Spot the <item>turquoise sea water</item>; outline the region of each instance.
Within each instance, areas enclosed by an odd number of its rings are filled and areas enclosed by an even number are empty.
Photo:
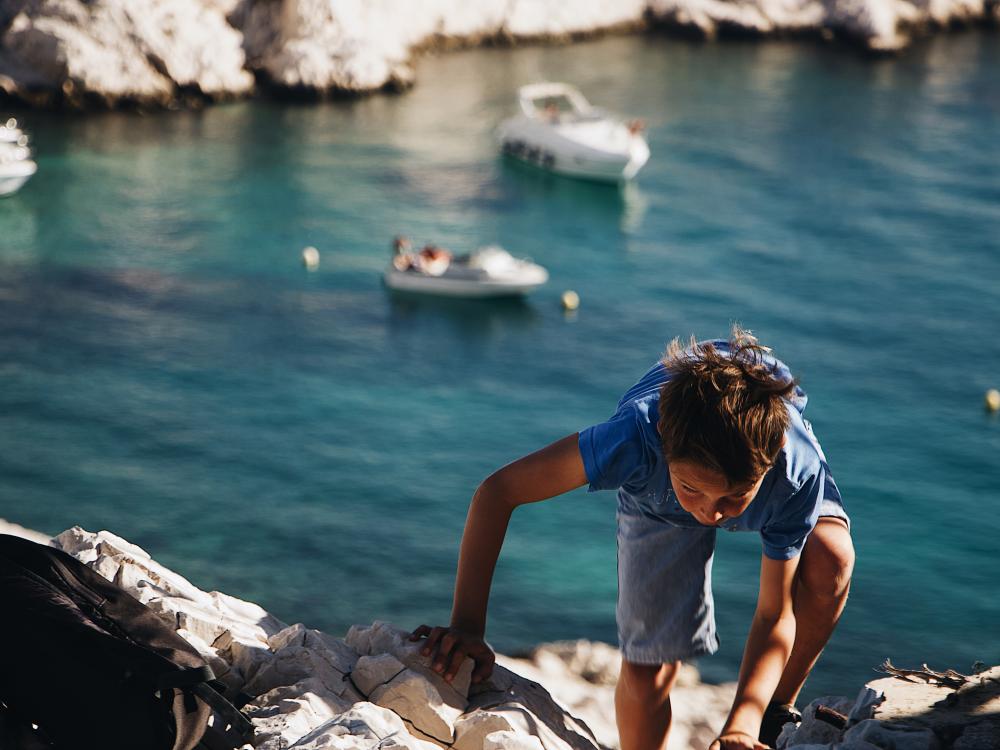
[[[0,202],[0,516],[52,533],[74,524],[118,532],[204,587],[257,601],[283,618],[340,633],[350,624],[385,618],[406,626],[447,620],[457,547],[468,498],[486,473],[524,453],[603,418],[674,335],[717,336],[741,320],[790,363],[812,398],[808,410],[854,519],[858,561],[850,606],[806,693],[853,693],[882,659],[967,670],[974,660],[1000,662],[1000,497],[1000,423],[981,408],[984,391],[1000,385],[1000,49],[996,34],[966,33],[929,39],[897,59],[864,60],[847,51],[794,43],[699,44],[659,38],[613,38],[566,47],[469,51],[423,60],[412,92],[316,106],[255,102],[166,114],[24,115],[38,151],[39,173],[20,194]],[[614,496],[581,492],[517,511],[495,581],[489,637],[504,650],[562,637],[615,640]],[[490,129],[513,109],[515,85],[545,78],[572,80],[598,104],[646,119],[653,159],[628,191],[563,180],[498,159]],[[461,250],[495,241],[550,268],[552,282],[525,302],[463,303],[391,296],[379,283],[392,235],[401,232]],[[756,592],[759,541],[747,534],[720,537],[715,582],[723,649],[699,665],[708,679],[734,679]],[[300,250],[311,243],[323,253],[318,272],[303,271]],[[583,299],[577,315],[565,316],[557,300],[570,287]]]

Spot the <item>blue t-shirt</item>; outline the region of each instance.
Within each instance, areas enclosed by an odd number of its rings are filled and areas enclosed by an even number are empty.
[[[622,396],[614,415],[607,421],[587,428],[579,433],[579,447],[591,491],[617,489],[620,505],[632,512],[639,512],[676,526],[704,528],[695,518],[681,507],[671,486],[667,462],[663,456],[658,428],[660,389],[670,376],[663,363],[658,363]],[[749,506],[740,516],[724,520],[719,527],[732,531],[760,531],[765,556],[777,560],[787,560],[799,554],[819,517],[823,499],[840,500],[840,494],[830,473],[823,452],[808,423],[801,415],[808,400],[803,390],[796,386],[795,393],[786,401],[790,417],[784,445]],[[765,357],[777,377],[790,381],[791,375],[786,365],[772,357]],[[714,341],[717,350],[728,351],[728,342]]]

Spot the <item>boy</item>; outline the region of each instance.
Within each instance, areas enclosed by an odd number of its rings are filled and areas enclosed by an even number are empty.
[[[623,664],[614,700],[622,750],[656,750],[665,747],[671,718],[669,695],[682,662],[717,650],[710,579],[716,529],[760,531],[763,544],[757,605],[744,652],[734,704],[721,733],[709,750],[758,749],[772,745],[783,723],[799,718],[793,704],[808,674],[830,636],[846,601],[854,558],[848,518],[818,442],[801,414],[807,399],[786,368],[747,332],[735,326],[730,340],[693,344],[684,350],[675,339],[664,358],[624,395],[611,419],[560,440],[495,472],[480,485],[472,500],[462,540],[451,625],[447,628],[418,627],[411,638],[427,638],[422,649],[445,679],[453,678],[465,656],[475,660],[474,682],[489,676],[495,658],[484,640],[489,587],[511,513],[517,505],[543,500],[589,483],[590,490],[617,489],[619,593],[616,615]]]

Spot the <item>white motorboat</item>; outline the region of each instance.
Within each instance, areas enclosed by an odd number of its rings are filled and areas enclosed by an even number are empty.
[[[648,160],[650,154],[648,145],[641,133],[643,125],[638,121],[626,122],[590,104],[578,90],[566,83],[535,83],[521,87],[518,93],[521,113],[502,122],[498,129],[498,136],[503,153],[563,175],[612,182],[632,179]]]
[[[9,118],[6,122],[0,125],[0,197],[12,194],[21,188],[26,181],[37,171],[37,165],[31,158],[32,154],[28,144],[28,137],[18,126],[17,121],[13,118]]]
[[[9,118],[6,122],[0,125],[0,143],[11,143],[23,146],[27,146],[28,140],[27,136],[18,126],[16,118]]]
[[[16,161],[6,162],[0,161],[0,197],[12,194],[21,188],[26,181],[37,171],[37,164],[28,158]]]
[[[451,257],[446,254],[428,257],[421,253],[397,253],[383,277],[385,285],[392,290],[452,297],[481,298],[525,295],[548,281],[548,273],[545,268],[526,259],[516,259],[499,246],[488,246],[468,255]]]

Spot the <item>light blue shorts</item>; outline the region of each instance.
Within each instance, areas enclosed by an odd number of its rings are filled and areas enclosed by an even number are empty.
[[[619,592],[616,611],[619,645],[624,659],[631,663],[652,665],[690,659],[714,653],[719,645],[716,629],[711,581],[713,557],[717,529],[710,527],[679,527],[650,517],[633,507],[627,508],[619,504],[617,522]],[[819,516],[842,518],[850,527],[850,521],[841,503],[832,499],[823,499]]]

